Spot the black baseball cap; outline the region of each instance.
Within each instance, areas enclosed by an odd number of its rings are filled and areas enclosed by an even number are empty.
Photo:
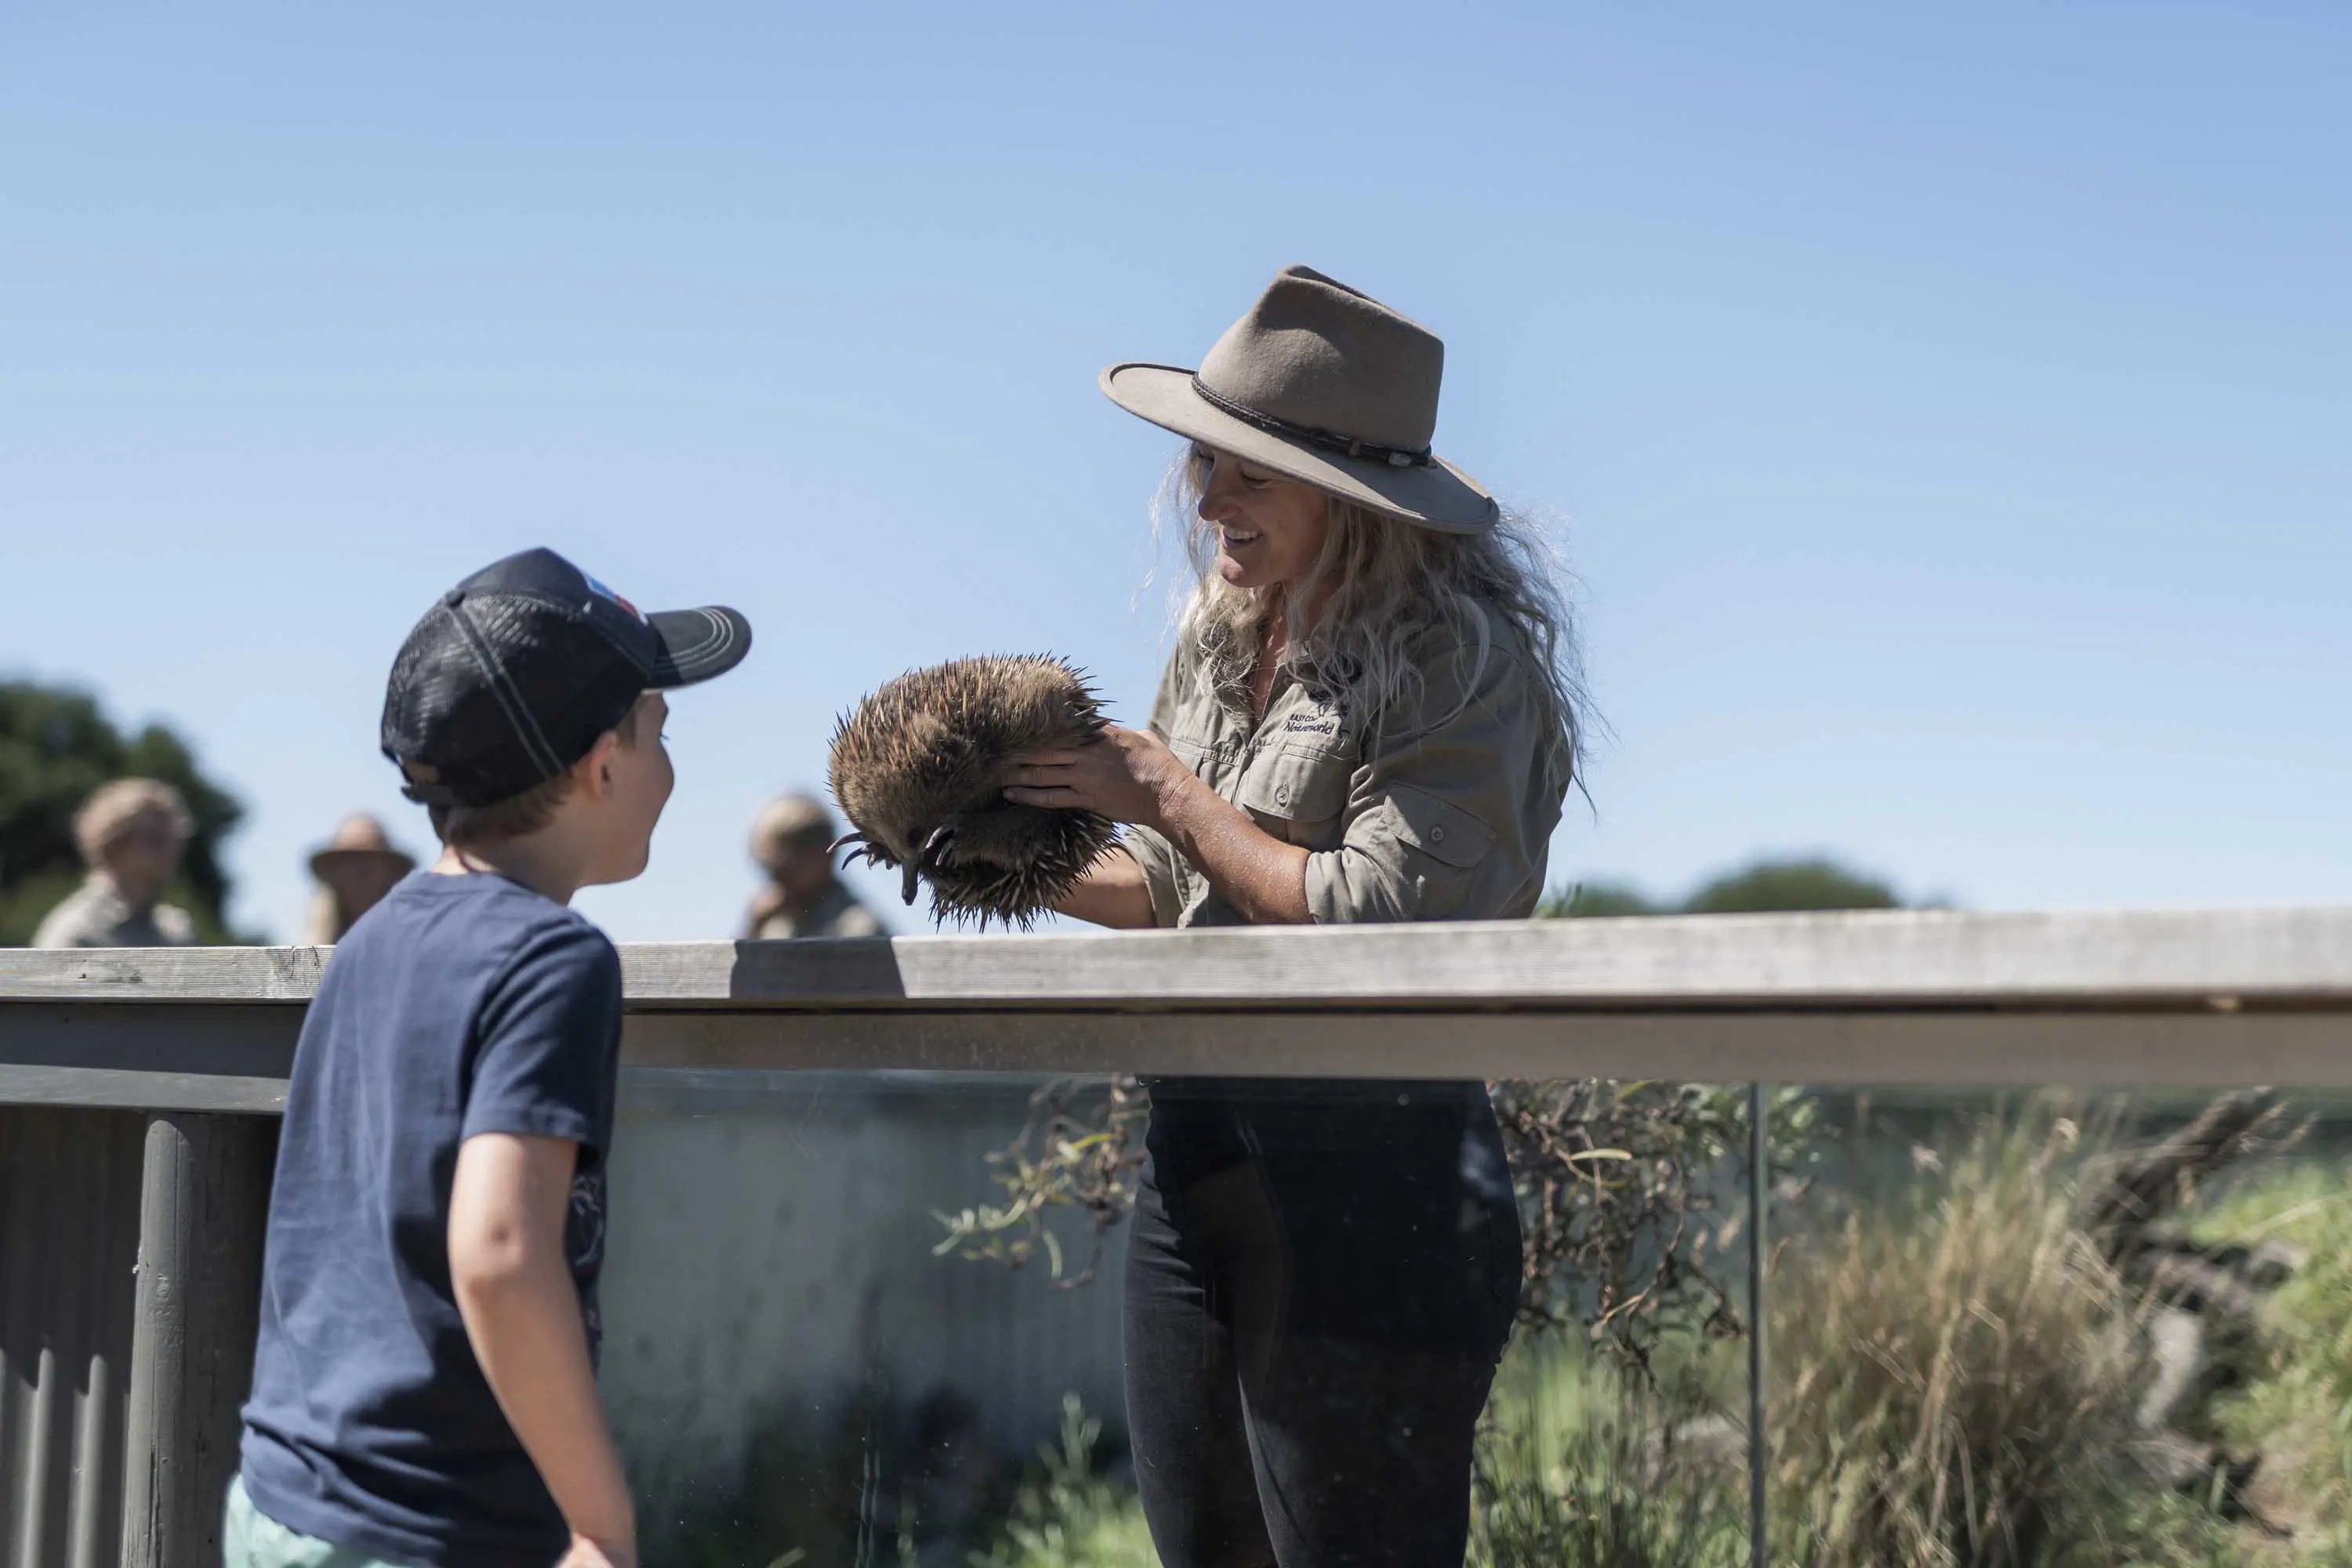
[[[647,615],[550,549],[520,552],[477,573],[443,595],[404,641],[389,677],[380,734],[383,752],[403,771],[408,798],[428,805],[481,806],[511,798],[555,777],[590,752],[601,735],[617,726],[645,690],[675,689],[711,679],[740,664],[751,644],[751,626],[733,609],[712,607]]]

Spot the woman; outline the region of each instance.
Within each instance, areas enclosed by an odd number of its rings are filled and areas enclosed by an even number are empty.
[[[1139,363],[1110,367],[1101,385],[1120,406],[1192,440],[1174,486],[1198,514],[1191,533],[1199,575],[1147,731],[1111,728],[1099,744],[1021,758],[1006,795],[1032,805],[1094,809],[1130,826],[1060,908],[1112,927],[1511,918],[1533,911],[1578,751],[1573,639],[1538,534],[1431,452],[1444,349],[1426,330],[1319,273],[1286,269],[1193,373]],[[1466,1541],[1471,1440],[1517,1300],[1520,1237],[1501,1145],[1481,1083],[1192,1079],[1156,1081],[1125,1305],[1129,1411],[1139,1486],[1156,1546],[1169,1568],[1460,1563]]]

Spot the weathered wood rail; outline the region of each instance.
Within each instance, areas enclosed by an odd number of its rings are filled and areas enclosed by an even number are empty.
[[[1640,1077],[1820,1083],[2352,1088],[2352,908],[1995,915],[1918,912],[803,942],[625,946],[625,1059],[638,1068],[884,1068],[1348,1077]],[[10,1567],[210,1564],[250,1345],[268,1161],[299,1028],[328,954],[299,948],[0,953],[0,1562]],[[110,1264],[135,1222],[136,1279]]]

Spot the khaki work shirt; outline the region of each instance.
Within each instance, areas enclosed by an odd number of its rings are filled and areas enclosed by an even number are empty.
[[[1433,635],[1413,649],[1423,684],[1412,711],[1381,716],[1324,701],[1287,677],[1278,677],[1261,721],[1202,689],[1193,650],[1180,649],[1165,671],[1149,728],[1223,798],[1246,811],[1263,831],[1310,851],[1304,876],[1307,904],[1315,923],[1522,918],[1532,913],[1544,889],[1549,840],[1571,780],[1563,738],[1541,723],[1534,670],[1515,639],[1497,637],[1482,651]],[[1155,830],[1129,827],[1122,843],[1144,872],[1157,926],[1244,924],[1243,916]]]
[[[189,913],[174,906],[160,903],[146,910],[133,910],[106,875],[93,872],[81,887],[50,911],[36,932],[32,946],[45,949],[184,946],[194,944],[195,935]]]
[[[803,908],[782,910],[757,923],[750,934],[755,939],[835,938],[866,938],[888,935],[878,918],[853,896],[845,886],[835,880]]]

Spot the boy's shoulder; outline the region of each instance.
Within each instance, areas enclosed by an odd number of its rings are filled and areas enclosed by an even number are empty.
[[[507,879],[494,875],[443,876],[419,871],[407,878],[356,924],[335,952],[346,970],[407,967],[419,962],[491,975],[549,963],[618,980],[619,954],[606,933],[586,916]]]
[[[576,910],[554,900],[505,876],[488,872],[453,875],[420,870],[404,877],[354,929],[354,935],[380,911],[405,917],[409,923],[433,924],[485,921],[525,930],[575,931],[606,940],[601,928]]]

